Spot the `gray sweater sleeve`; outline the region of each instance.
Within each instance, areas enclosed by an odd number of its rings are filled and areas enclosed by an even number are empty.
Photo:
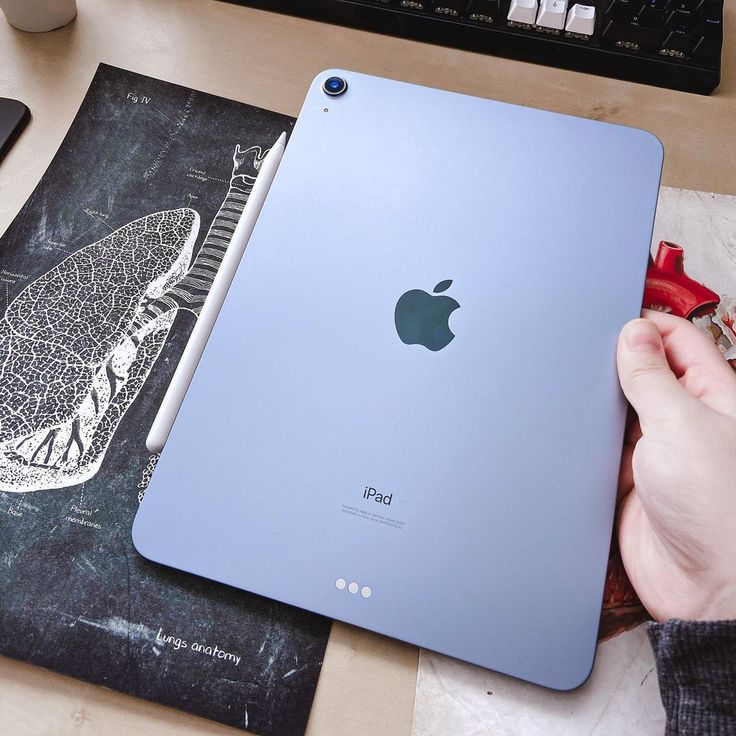
[[[661,697],[667,716],[666,736],[736,736],[736,621],[693,622],[674,619],[660,624],[650,623],[648,632],[655,656]]]

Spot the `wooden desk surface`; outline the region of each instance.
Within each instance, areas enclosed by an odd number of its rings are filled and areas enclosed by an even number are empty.
[[[32,122],[0,167],[0,233],[5,230],[42,175],[67,130],[99,61],[202,90],[296,116],[310,80],[324,68],[341,67],[510,102],[646,128],[662,138],[666,152],[663,185],[736,194],[736,33],[729,34],[724,47],[722,85],[711,97],[704,97],[417,43],[268,13],[208,0],[79,0],[79,16],[69,27],[43,35],[16,32],[0,19],[0,95],[22,99],[34,112]],[[0,732],[19,736],[127,736],[132,733],[148,736],[239,733],[232,729],[0,657]],[[418,650],[344,625],[334,625],[308,731],[311,736],[410,736]],[[726,3],[726,30],[736,29],[736,3]]]

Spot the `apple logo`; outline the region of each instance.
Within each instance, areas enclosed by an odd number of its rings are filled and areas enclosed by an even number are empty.
[[[461,306],[456,300],[448,296],[437,296],[451,286],[453,280],[444,280],[437,284],[433,290],[433,295],[418,289],[409,290],[399,298],[395,310],[395,326],[400,339],[406,344],[419,344],[432,351],[439,351],[448,345],[455,337],[449,327],[449,318],[452,312]]]

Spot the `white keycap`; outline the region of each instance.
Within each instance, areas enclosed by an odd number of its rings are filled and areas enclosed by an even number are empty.
[[[567,10],[567,0],[541,0],[538,15],[536,22],[539,26],[555,29],[563,29]]]
[[[565,30],[569,32],[587,35],[593,35],[595,24],[595,7],[578,4],[573,5],[568,14]]]
[[[507,19],[516,23],[521,23],[534,25],[537,13],[537,0],[512,0],[510,6]]]

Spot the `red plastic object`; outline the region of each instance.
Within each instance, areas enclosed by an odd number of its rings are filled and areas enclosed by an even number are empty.
[[[650,258],[650,264],[648,269],[643,303],[645,307],[668,312],[687,319],[703,316],[714,312],[719,302],[719,296],[702,284],[689,277],[684,271],[684,252],[682,246],[666,241],[660,241],[655,260]]]

